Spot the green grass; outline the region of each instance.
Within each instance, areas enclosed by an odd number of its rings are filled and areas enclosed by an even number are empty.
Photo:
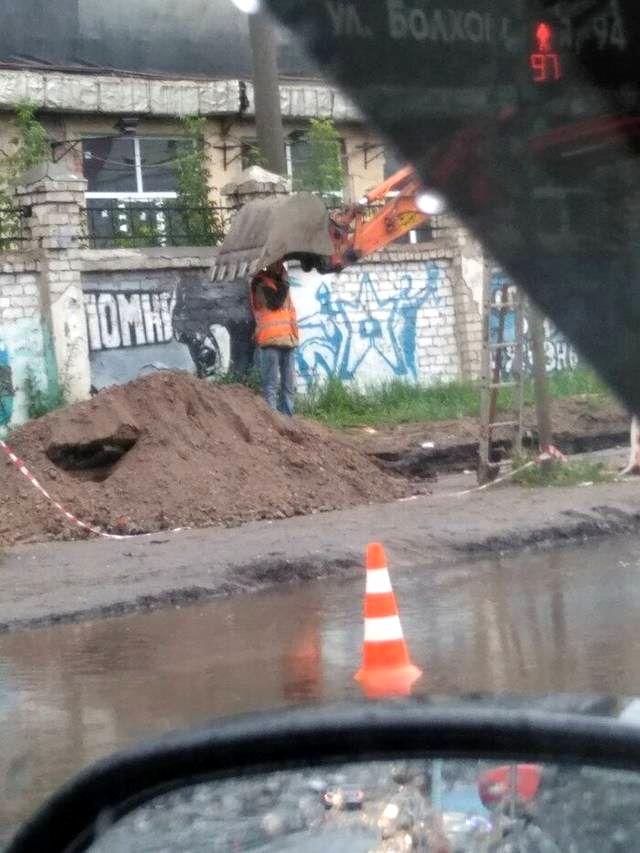
[[[560,371],[549,374],[549,386],[551,395],[556,398],[582,395],[591,395],[610,399],[611,395],[606,386],[596,375],[593,371],[585,368],[578,368],[573,370]],[[533,399],[533,388],[526,389]]]
[[[349,386],[337,379],[330,379],[300,399],[297,410],[301,415],[318,420],[337,429],[365,425],[392,425],[404,423],[455,419],[466,416],[478,416],[480,401],[479,384],[471,382],[457,382],[424,386],[397,380],[393,380],[366,387]],[[550,393],[554,398],[587,394],[597,408],[598,401],[608,399],[607,389],[590,370],[580,369],[550,374],[549,381]],[[504,389],[498,396],[498,409],[503,412],[513,405],[512,389]],[[533,385],[528,381],[525,387],[525,401],[533,402]]]
[[[298,414],[318,420],[333,427],[343,428],[367,424],[387,425],[410,422],[454,419],[477,412],[479,401],[477,386],[473,383],[454,383],[430,386],[413,385],[399,380],[394,380],[365,388],[349,386],[336,379],[330,379],[327,383],[313,390],[299,401]]]
[[[214,383],[223,385],[230,384],[241,384],[246,386],[258,394],[261,389],[261,380],[260,371],[256,368],[252,367],[247,370],[242,372],[230,370],[226,374],[214,376],[212,380]]]
[[[554,486],[574,486],[584,483],[600,483],[611,482],[616,478],[616,473],[601,462],[592,462],[585,460],[574,460],[563,463],[556,460],[545,466],[535,465],[529,467],[512,477],[512,482],[529,487]],[[524,460],[514,460],[514,467],[524,464]]]

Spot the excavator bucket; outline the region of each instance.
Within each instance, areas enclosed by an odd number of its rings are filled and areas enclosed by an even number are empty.
[[[328,212],[322,200],[308,193],[253,201],[244,205],[233,219],[229,231],[220,248],[211,279],[228,282],[238,280],[246,281],[259,271],[277,260],[299,259],[305,269],[327,267],[333,252],[333,245],[329,235]]]

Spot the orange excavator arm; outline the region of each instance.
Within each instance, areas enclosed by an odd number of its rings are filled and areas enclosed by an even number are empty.
[[[274,199],[260,199],[244,205],[234,218],[231,228],[218,252],[218,262],[212,277],[220,281],[243,280],[279,260],[299,260],[304,270],[316,269],[322,273],[338,272],[423,225],[439,208],[438,196],[428,191],[412,167],[406,166],[354,204],[328,214],[321,199],[310,194],[301,194]],[[493,185],[491,163],[484,160],[483,140],[488,129],[495,131],[494,120],[489,123],[480,121],[462,128],[430,153],[429,177],[442,193],[455,178],[466,181],[470,203],[480,210],[491,205],[493,196],[499,196],[499,189]],[[640,120],[634,117],[621,119],[605,117],[571,124],[533,137],[529,143],[535,155],[558,163],[569,156],[580,156],[594,148],[606,152],[608,144],[617,145],[626,137],[640,138]],[[515,115],[513,108],[505,108],[498,119],[506,125]]]
[[[337,271],[384,247],[410,231],[420,228],[430,217],[419,205],[420,198],[429,199],[429,194],[412,166],[405,166],[355,204],[330,214],[330,236],[334,249],[331,259],[331,269]],[[469,191],[472,199],[486,204],[489,190],[487,172],[477,160],[485,127],[481,122],[463,128],[450,139],[432,165],[431,173],[439,186],[446,185],[464,167],[469,173]],[[533,137],[529,142],[536,156],[554,155],[559,150],[571,150],[582,144],[597,142],[602,146],[607,142],[618,143],[622,133],[640,138],[640,119],[634,118],[605,117],[588,121],[573,123]],[[505,110],[501,120],[507,123],[513,111]]]
[[[424,186],[411,166],[406,166],[367,194],[355,204],[330,214],[330,237],[335,248],[330,263],[334,270],[339,270],[370,254],[383,248],[412,230],[418,229],[429,219],[429,215],[418,209],[417,200],[424,191]]]

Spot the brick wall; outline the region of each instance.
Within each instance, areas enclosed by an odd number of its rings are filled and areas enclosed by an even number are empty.
[[[301,344],[297,355],[300,391],[331,376],[366,384],[393,378],[429,383],[476,375],[479,362],[480,315],[478,306],[462,277],[458,253],[443,239],[424,246],[395,247],[334,277],[303,272],[292,264],[292,291],[300,322]],[[240,373],[252,363],[251,319],[248,310],[247,288],[241,284],[210,283],[210,270],[216,251],[209,249],[107,251],[86,250],[76,253],[81,262],[92,384],[95,388],[130,380],[143,373],[163,369],[184,369],[212,377],[231,371]]]

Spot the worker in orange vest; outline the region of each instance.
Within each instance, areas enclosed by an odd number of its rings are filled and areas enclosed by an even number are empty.
[[[256,325],[255,340],[258,348],[263,392],[264,397],[271,408],[289,416],[293,415],[295,391],[295,350],[298,345],[299,337],[296,313],[290,294],[290,287],[285,266],[282,262],[277,262],[255,276],[251,284],[251,306]]]

